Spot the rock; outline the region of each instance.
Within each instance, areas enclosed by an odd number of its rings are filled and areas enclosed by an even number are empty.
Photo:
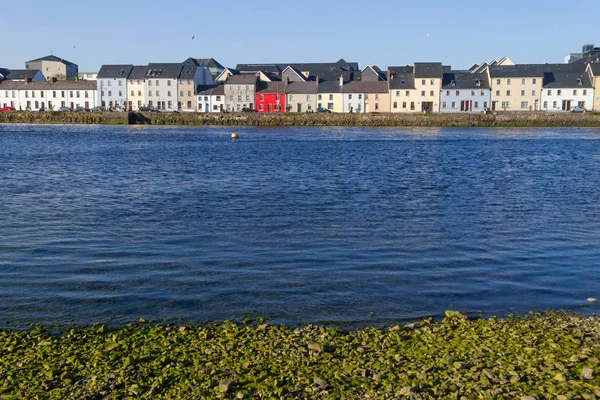
[[[520,400],[536,400],[538,399],[534,396],[524,396],[520,397]]]
[[[456,370],[468,369],[471,368],[471,365],[467,363],[459,362],[455,362],[453,365]]]
[[[582,379],[589,380],[593,380],[594,378],[594,371],[590,368],[584,368],[581,375]]]
[[[417,328],[418,327],[417,323],[411,323],[404,326],[407,329],[413,330]]]
[[[421,381],[427,381],[427,377],[428,377],[427,373],[423,372],[419,372],[418,374],[417,372],[417,379],[419,379]]]
[[[237,399],[242,399],[244,398],[244,394],[242,392],[238,392],[236,396]]]
[[[205,350],[205,354],[210,355],[217,353],[218,352],[214,349],[210,348],[206,348]]]
[[[484,369],[482,372],[483,375],[487,377],[490,381],[496,380],[496,376],[488,369]]]
[[[400,355],[399,356],[398,354],[394,356],[395,361],[400,362],[404,360],[404,357]]]
[[[405,387],[400,390],[399,394],[403,396],[409,396],[413,394],[417,393],[417,391],[415,388],[411,387]]]
[[[308,345],[308,349],[317,352],[322,352],[324,347],[317,343],[309,343]]]
[[[323,389],[325,389],[329,387],[329,386],[328,382],[323,379],[319,378],[314,378],[313,382],[318,386]]]
[[[588,302],[593,303],[598,302],[598,299],[591,297],[590,296],[587,300]]]
[[[563,373],[558,373],[552,378],[555,379],[557,381],[562,382],[566,382],[567,380]]]
[[[224,379],[220,381],[219,386],[219,390],[223,393],[228,393],[231,389],[234,383],[234,382],[228,379]]]
[[[465,320],[468,318],[467,314],[462,312],[446,310],[445,312],[445,316],[448,318],[454,318],[458,319]]]
[[[556,398],[556,400],[569,400],[568,396],[564,395],[558,395]]]
[[[384,377],[380,374],[376,374],[373,376],[373,380],[378,381],[376,382],[380,382],[383,378]]]

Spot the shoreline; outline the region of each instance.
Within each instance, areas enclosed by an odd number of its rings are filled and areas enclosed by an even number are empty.
[[[409,324],[392,326],[384,329],[368,328],[346,331],[314,325],[293,328],[256,321],[222,322],[198,326],[152,324],[142,320],[117,329],[96,325],[65,330],[61,335],[54,335],[38,326],[25,331],[0,329],[0,399],[11,399],[40,396],[56,398],[153,397],[180,398],[228,398],[237,399],[261,397],[296,398],[493,398],[559,399],[580,398],[592,399],[600,397],[600,318],[564,312],[532,313],[528,316],[484,319],[471,319],[458,311],[447,311],[442,321],[426,318]]]
[[[312,113],[296,114],[292,113],[278,114],[237,113],[211,114],[189,113],[158,113],[94,112],[14,112],[0,112],[0,123],[49,124],[140,125],[208,126],[251,126],[280,127],[303,126],[334,127],[508,127],[600,127],[600,113],[574,114],[575,113],[517,112],[508,112],[489,115],[477,114],[347,114],[326,114]]]

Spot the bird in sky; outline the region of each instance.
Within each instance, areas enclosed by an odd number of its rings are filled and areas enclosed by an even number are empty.
[[[192,40],[194,40],[195,36],[192,36]]]

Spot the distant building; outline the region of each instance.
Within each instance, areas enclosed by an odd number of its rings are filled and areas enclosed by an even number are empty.
[[[177,81],[177,87],[179,92],[178,101],[178,110],[185,111],[196,111],[196,90],[199,85],[205,86],[213,84],[213,78],[209,66],[201,66],[199,61],[203,61],[202,64],[207,65],[210,63],[205,60],[200,60],[192,58],[189,58],[182,63],[182,69],[179,77]]]
[[[4,80],[7,81],[30,81],[28,82],[37,81],[42,81],[46,80],[45,76],[38,70],[18,70],[12,69],[0,68],[0,81]]]
[[[571,53],[567,54],[564,58],[564,63],[581,63],[600,62],[600,47],[595,47],[594,44],[586,44],[582,46],[582,53]]]
[[[591,63],[587,65],[586,69],[592,81],[594,88],[594,95],[593,110],[600,111],[600,63]]]
[[[387,82],[383,81],[368,80],[366,81],[354,81],[346,84],[342,87],[343,99],[343,108],[344,112],[362,113],[377,112],[389,112],[390,107],[388,86]]]
[[[300,113],[305,112],[314,112],[317,108],[318,84],[318,80],[308,82],[298,81],[289,83],[285,86],[286,98],[286,104],[285,108],[287,112],[296,112]]]
[[[148,106],[153,107],[163,111],[176,111],[178,102],[177,83],[179,77],[183,66],[182,63],[152,63],[148,65],[144,78],[146,82],[145,88],[146,92],[146,98],[148,102]]]
[[[593,109],[594,103],[594,88],[592,78],[587,71],[587,65],[583,63],[573,63],[568,65],[562,64],[555,64],[541,65],[544,74],[543,83],[543,87],[541,93],[541,109],[545,111],[568,111],[577,106],[589,110]]]
[[[490,106],[491,102],[491,91],[488,77],[486,73],[474,73],[462,71],[451,71],[443,74],[443,78],[440,99],[441,103],[440,110],[441,113],[454,112],[481,112]]]
[[[127,80],[132,70],[133,66],[131,65],[103,65],[98,74],[96,82],[99,97],[98,101],[103,107],[107,107],[111,109],[127,109]]]
[[[331,81],[319,82],[318,88],[317,109],[326,109],[332,112],[339,113],[344,113],[342,88],[344,84],[344,80],[343,76],[339,76],[338,81]]]
[[[497,111],[535,111],[540,109],[540,103],[544,74],[540,64],[518,64],[510,66],[490,66],[487,70],[488,78],[490,82],[491,92],[491,109]]]
[[[198,86],[197,91],[197,111],[203,113],[225,112],[225,100],[224,87],[223,83],[218,85],[202,86]]]
[[[417,101],[418,112],[439,112],[440,108],[440,93],[444,69],[441,62],[436,63],[414,63],[414,78]]]
[[[140,66],[133,66],[130,74],[127,80],[127,94],[128,109],[135,111],[139,110],[142,107],[147,106],[146,90],[145,85],[145,75],[148,67],[144,65]]]
[[[4,81],[0,83],[0,104],[3,107],[12,107],[18,110],[29,110],[33,111],[56,110],[60,107],[68,107],[72,109],[79,107],[87,109],[91,109],[97,105],[96,83],[88,81],[38,81],[32,82]]]
[[[198,66],[202,68],[207,68],[210,74],[213,82],[219,76],[226,68],[218,62],[212,58],[208,58],[206,59],[196,59]]]
[[[78,65],[53,55],[48,56],[28,61],[24,64],[26,69],[36,70],[40,70],[45,77],[49,80],[53,78],[60,80],[70,79],[78,77]]]
[[[285,112],[285,101],[286,97],[285,92],[285,86],[283,82],[259,82],[257,88],[255,98],[256,110],[261,113]]]
[[[78,75],[79,79],[86,80],[96,80],[98,75],[98,73],[96,72],[80,72]]]
[[[247,74],[233,75],[228,78],[224,85],[225,102],[227,111],[236,112],[240,112],[244,108],[254,109],[256,89],[258,78],[258,76],[252,73]]]
[[[382,81],[386,81],[386,73],[379,68],[375,65],[371,66],[366,66],[361,72],[361,82]]]
[[[294,73],[304,78],[301,79],[290,79],[289,82],[295,82],[304,80],[309,81],[314,81],[318,77],[321,82],[326,81],[337,81],[341,75],[345,82],[360,80],[361,71],[359,69],[358,63],[354,62],[347,62],[343,59],[341,59],[333,63],[289,63],[257,64],[238,64],[235,69],[241,74],[261,72],[270,77],[271,81],[275,79],[285,81],[284,71],[286,71],[287,67],[292,67]]]
[[[413,113],[420,110],[417,109],[418,105],[417,92],[416,93],[414,70],[412,66],[406,65],[408,66],[395,66],[389,67],[387,72],[391,106],[390,107],[390,112],[395,113]]]

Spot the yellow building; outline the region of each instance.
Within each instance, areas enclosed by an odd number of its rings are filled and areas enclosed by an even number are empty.
[[[517,64],[519,65],[491,66],[487,69],[491,88],[491,109],[498,111],[535,111],[540,109],[541,94],[544,80],[543,65],[539,64]]]
[[[332,81],[320,82],[318,87],[317,102],[317,109],[328,109],[329,111],[339,113],[344,112],[343,105],[343,97],[342,93],[343,81],[343,77],[339,77],[339,81]]]
[[[593,110],[596,111],[600,111],[600,64],[596,63],[589,63],[587,69],[587,71],[590,75],[592,81],[594,93]]]
[[[388,67],[388,80],[390,107],[390,112],[395,113],[413,113],[418,111],[417,106],[418,98],[415,86],[414,68],[411,66],[402,66],[400,67]]]
[[[417,100],[417,112],[439,112],[440,108],[440,94],[444,68],[441,63],[415,63],[414,68],[414,82]]]
[[[147,66],[134,66],[127,80],[127,100],[129,109],[135,111],[142,107],[146,106],[147,102],[145,96],[145,78],[144,76],[146,72]]]

